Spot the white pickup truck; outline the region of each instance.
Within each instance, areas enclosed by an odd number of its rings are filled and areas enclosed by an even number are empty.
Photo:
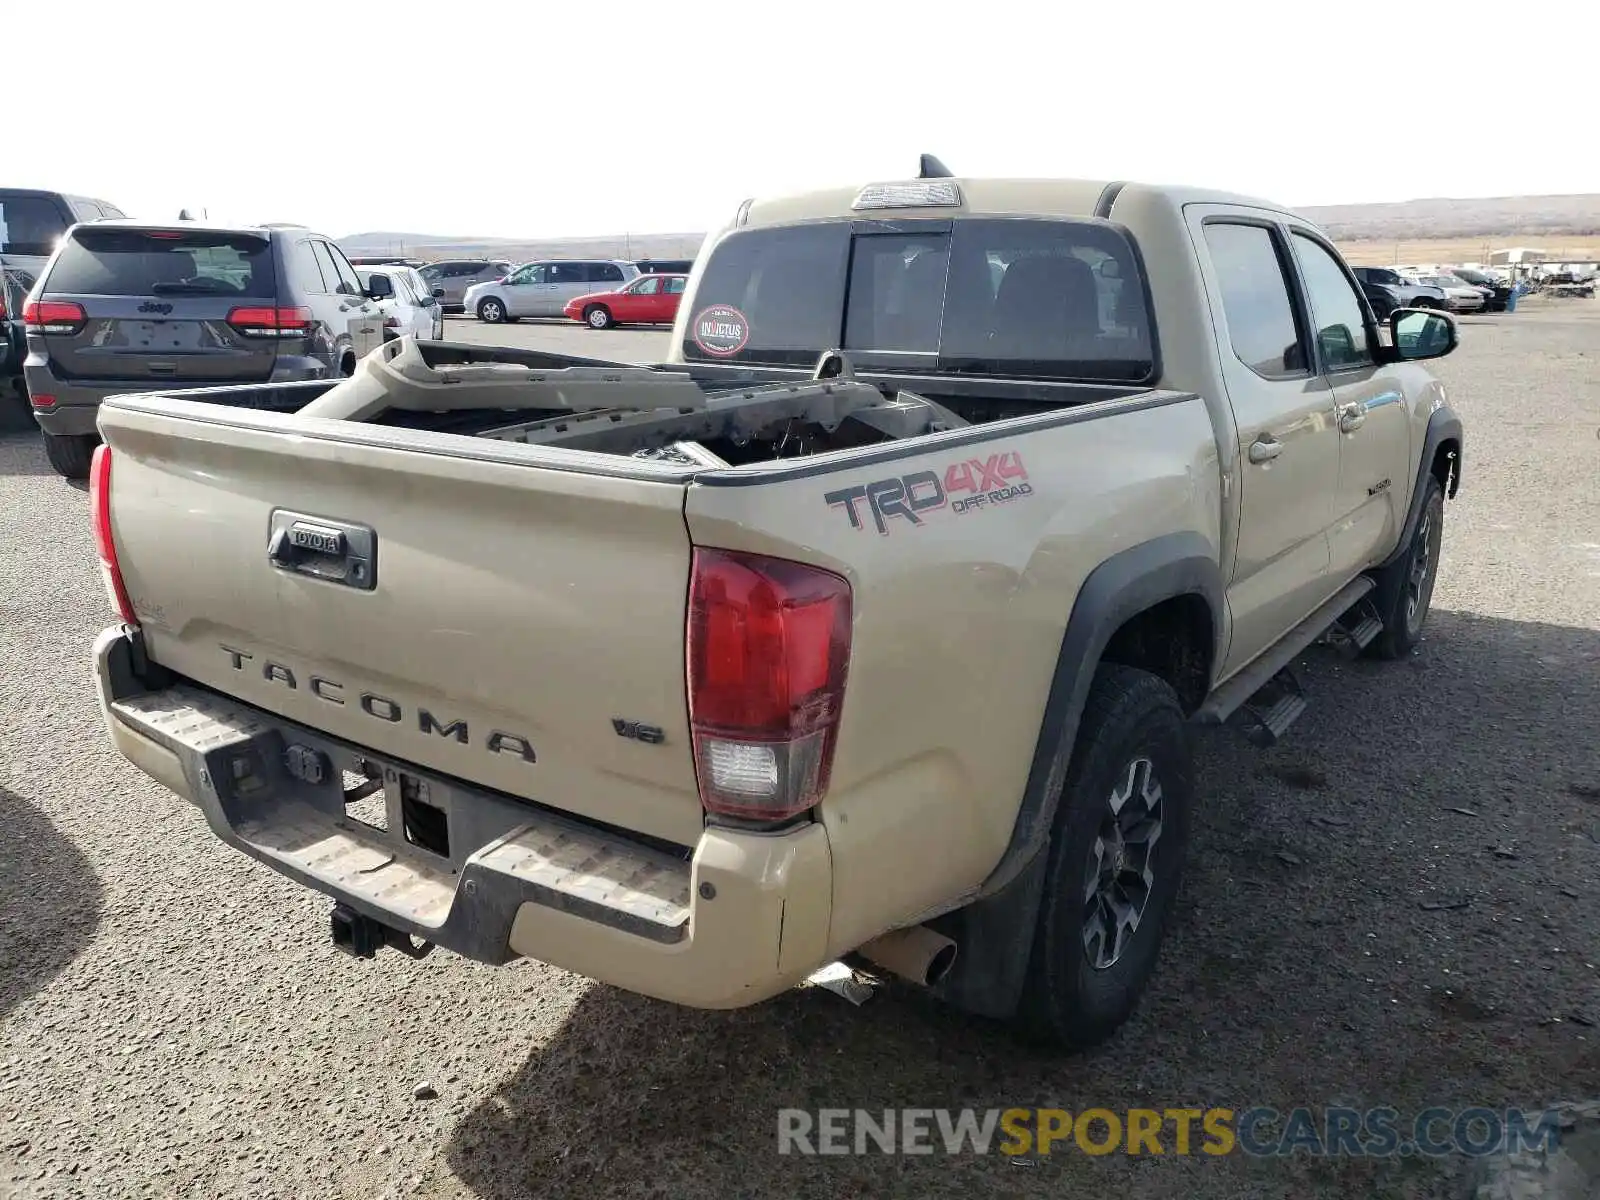
[[[654,369],[402,339],[365,358],[352,380],[118,397],[103,405],[91,493],[100,554],[119,620],[93,652],[110,738],[131,761],[198,807],[220,840],[334,900],[333,940],[359,955],[441,946],[493,964],[527,956],[686,1006],[736,1007],[774,996],[834,960],[866,960],[1070,1047],[1102,1040],[1132,1012],[1172,912],[1194,801],[1187,727],[1236,717],[1260,741],[1278,737],[1307,704],[1288,667],[1314,640],[1397,658],[1417,643],[1433,590],[1445,504],[1459,482],[1463,429],[1421,361],[1457,345],[1448,315],[1401,309],[1380,326],[1327,238],[1290,210],[1239,196],[1116,183],[953,179],[933,167],[911,180],[747,203],[700,255],[681,310],[670,361]]]

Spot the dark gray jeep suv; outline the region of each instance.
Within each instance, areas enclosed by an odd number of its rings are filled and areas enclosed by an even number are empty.
[[[351,374],[358,358],[382,344],[382,316],[341,251],[330,240],[299,226],[224,227],[184,221],[168,224],[115,220],[72,226],[45,269],[24,311],[27,352],[24,368],[28,392],[51,465],[66,478],[86,478],[96,437],[98,403],[107,395],[148,390],[310,380]]]

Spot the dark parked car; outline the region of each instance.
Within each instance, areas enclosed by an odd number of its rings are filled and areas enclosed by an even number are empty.
[[[1361,288],[1379,323],[1385,322],[1393,311],[1403,306],[1399,293],[1393,288],[1384,284],[1374,283],[1364,279],[1359,279]]]
[[[68,478],[86,478],[97,437],[97,406],[109,394],[212,385],[316,380],[352,374],[358,358],[382,344],[382,315],[340,250],[329,240],[300,226],[226,227],[185,221],[169,225],[127,220],[72,226],[25,306],[26,384],[51,466]]]
[[[90,198],[32,189],[0,188],[0,261],[11,267],[38,275],[69,227],[73,224],[125,217],[125,213],[111,204]]]
[[[1508,305],[1512,285],[1507,281],[1490,276],[1482,272],[1467,268],[1453,269],[1452,274],[1477,287],[1485,293],[1485,311],[1505,311]]]
[[[1391,269],[1378,267],[1352,267],[1352,272],[1362,285],[1376,284],[1390,289],[1405,307],[1442,309],[1447,308],[1444,290],[1438,287],[1421,284],[1408,279]]]
[[[686,275],[692,270],[693,260],[635,260],[634,264],[641,274],[679,274]]]
[[[23,393],[23,362],[26,354],[23,321],[23,309],[26,297],[35,282],[33,275],[20,269],[0,266],[0,396],[8,392]]]
[[[33,275],[19,269],[0,267],[0,432],[14,432],[31,428],[33,424],[27,403],[22,368],[26,352],[22,312],[26,296],[34,283]]]

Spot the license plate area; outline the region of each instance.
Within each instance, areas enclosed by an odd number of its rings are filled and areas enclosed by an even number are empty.
[[[127,339],[130,345],[142,349],[159,350],[197,350],[203,345],[198,323],[191,321],[139,321],[127,323]]]
[[[451,836],[452,789],[434,785],[427,777],[398,764],[342,749],[322,749],[291,740],[284,751],[284,766],[290,776],[313,787],[333,782],[339,784],[343,823],[353,831],[372,836],[438,860],[440,865],[454,871]]]

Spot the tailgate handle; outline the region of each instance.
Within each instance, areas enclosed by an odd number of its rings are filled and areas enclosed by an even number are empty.
[[[376,534],[370,527],[276,508],[271,514],[267,556],[275,568],[362,590],[373,590],[376,580]]]

